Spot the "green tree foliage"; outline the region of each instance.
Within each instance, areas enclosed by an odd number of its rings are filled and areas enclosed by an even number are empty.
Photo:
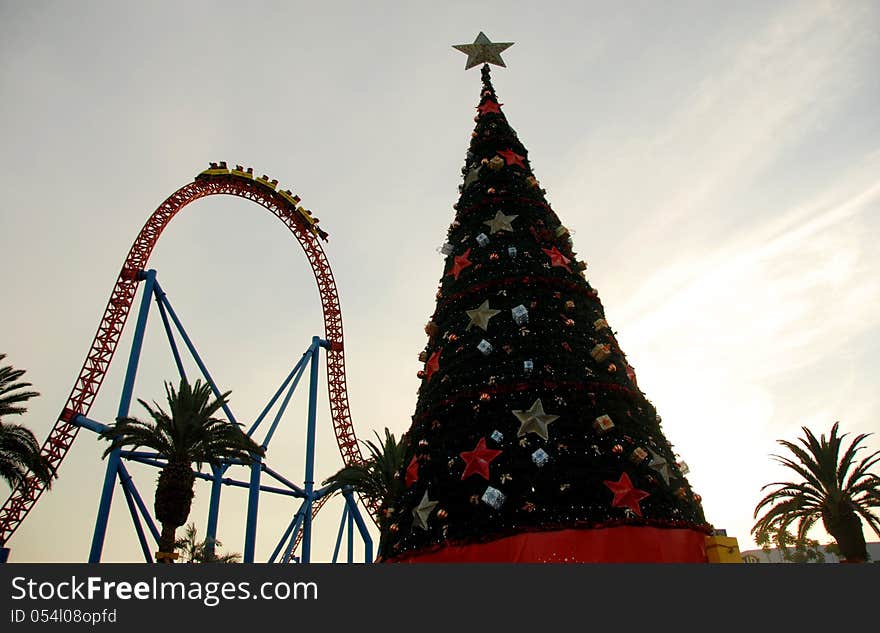
[[[345,467],[324,481],[324,485],[332,484],[338,489],[349,486],[362,497],[367,504],[376,506],[379,510],[378,520],[383,539],[386,534],[388,525],[387,517],[390,506],[404,488],[400,475],[403,468],[407,445],[403,436],[399,442],[386,427],[384,441],[375,433],[378,444],[368,440],[362,441],[370,454],[363,462]]]
[[[880,507],[880,477],[870,471],[880,460],[880,451],[876,451],[857,462],[856,456],[868,434],[860,434],[844,449],[843,440],[847,434],[838,435],[839,423],[835,422],[827,439],[824,434],[818,438],[806,427],[802,427],[806,437],[799,438],[800,445],[784,440],[777,441],[792,453],[794,457],[774,455],[774,459],[800,476],[799,480],[791,482],[775,482],[764,486],[762,490],[774,487],[756,506],[754,516],[757,520],[752,529],[753,534],[768,536],[778,542],[786,540],[785,534],[790,526],[798,524],[793,543],[807,543],[806,534],[820,519],[825,529],[836,541],[842,558],[848,562],[866,562],[867,552],[862,526],[862,518],[880,537],[880,520],[873,510]]]
[[[772,545],[776,546],[783,561],[794,563],[824,563],[826,559],[826,553],[833,553],[833,548],[827,545],[823,546],[816,540],[808,538],[799,539],[787,531],[771,533],[765,531],[761,531],[755,535],[755,542],[762,548],[769,561],[769,555]]]
[[[26,370],[15,369],[11,366],[2,366],[0,370],[0,475],[12,488],[25,484],[28,472],[32,472],[45,487],[50,487],[54,472],[48,461],[41,453],[39,444],[33,433],[25,426],[4,422],[1,418],[25,413],[27,409],[24,405],[29,399],[39,396],[38,392],[26,390],[32,384],[20,380]],[[5,358],[6,354],[0,354],[0,362]]]
[[[485,66],[474,132],[462,167],[463,181],[443,249],[446,259],[436,296],[436,307],[426,327],[427,341],[420,357],[424,365],[404,463],[412,475],[392,506],[392,533],[379,553],[384,559],[419,554],[449,543],[476,544],[514,534],[565,528],[588,528],[626,524],[708,531],[700,497],[693,492],[662,429],[657,411],[637,386],[635,374],[617,340],[595,288],[586,280],[586,262],[576,254],[571,234],[551,207],[532,169],[528,151],[508,121]],[[624,503],[608,482],[619,490],[631,488],[633,492]]]
[[[136,449],[142,447],[154,450],[168,460],[159,475],[155,496],[154,508],[157,519],[162,525],[159,547],[162,561],[170,561],[166,556],[174,552],[177,528],[185,524],[189,515],[194,491],[195,475],[191,465],[207,463],[218,466],[225,460],[235,459],[247,464],[253,461],[253,454],[263,455],[265,451],[235,425],[214,415],[227,403],[228,391],[214,400],[210,385],[197,380],[192,386],[183,378],[177,390],[169,383],[165,384],[168,413],[154,402],[152,408],[147,402],[138,399],[152,419],[142,420],[131,417],[120,418],[100,435],[112,443],[104,452],[104,458],[115,449],[129,446]]]
[[[200,541],[197,536],[197,529],[194,523],[188,523],[185,528],[183,537],[175,540],[175,547],[182,553],[182,562],[187,563],[241,563],[241,553],[230,553],[218,554],[216,549],[222,546],[221,540],[206,538]]]

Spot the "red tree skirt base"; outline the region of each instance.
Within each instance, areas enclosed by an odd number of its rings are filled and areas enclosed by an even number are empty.
[[[446,545],[436,550],[402,555],[388,562],[413,563],[495,563],[499,562],[540,563],[707,563],[705,534],[694,530],[623,526],[611,528],[591,529],[571,529],[523,533],[487,542],[463,545]]]

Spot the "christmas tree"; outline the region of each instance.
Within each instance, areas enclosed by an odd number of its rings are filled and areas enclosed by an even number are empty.
[[[576,256],[569,232],[552,210],[532,170],[527,151],[503,113],[486,64],[482,65],[482,88],[455,214],[443,251],[447,258],[434,313],[426,327],[428,342],[420,357],[425,364],[412,426],[406,434],[405,491],[385,512],[381,558],[394,561],[515,561],[532,562],[593,561],[706,561],[704,539],[711,530],[661,428],[659,415],[637,386],[635,375],[606,320],[601,300],[585,277],[586,264]],[[492,44],[482,33],[473,44],[454,47],[468,54],[467,69],[486,61],[504,66],[499,53],[511,44]]]

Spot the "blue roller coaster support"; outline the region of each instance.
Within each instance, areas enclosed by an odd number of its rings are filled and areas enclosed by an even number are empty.
[[[156,284],[156,270],[151,270],[141,274],[141,278],[145,279],[143,294],[138,314],[137,322],[122,391],[117,418],[128,417],[134,384],[143,343],[143,339],[152,295]],[[119,471],[120,460],[119,449],[115,449],[109,454],[96,523],[88,563],[100,562],[106,532],[113,492],[113,486]]]
[[[227,486],[248,488],[248,499],[243,562],[255,562],[259,494],[267,493],[300,499],[300,504],[268,561],[295,562],[311,562],[312,525],[315,503],[336,491],[329,486],[316,489],[314,480],[319,361],[321,348],[330,349],[330,343],[315,335],[307,349],[247,432],[252,437],[281,398],[280,404],[261,445],[266,450],[307,366],[310,370],[304,484],[300,487],[268,466],[264,458],[256,457],[251,464],[247,482],[226,477],[228,468],[242,465],[241,461],[225,460],[218,465],[212,465],[210,474],[195,471],[196,478],[212,482],[207,521],[206,549],[212,555],[216,538],[222,489]],[[126,461],[163,469],[167,462],[166,457],[151,451],[115,449],[109,454],[89,557],[90,564],[100,562],[109,518],[114,486],[117,481],[122,487],[139,545],[147,562],[153,562],[150,543],[158,544],[160,532],[125,465]],[[116,419],[128,416],[152,298],[156,301],[178,374],[185,379],[184,364],[173,333],[175,329],[202,375],[218,398],[222,394],[157,280],[155,270],[139,273],[145,282]],[[347,561],[354,562],[355,526],[364,545],[365,562],[372,562],[372,541],[351,489],[346,487],[342,492],[345,502],[333,561],[337,559],[343,533],[347,527]],[[71,422],[99,434],[109,427],[104,424],[77,414]],[[270,486],[261,482],[263,472],[279,484]],[[295,542],[302,536],[300,557],[294,556]],[[231,422],[237,423],[227,404],[223,409]],[[9,549],[0,549],[0,563],[8,557]]]

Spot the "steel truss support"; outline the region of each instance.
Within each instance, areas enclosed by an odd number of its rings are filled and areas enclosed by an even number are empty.
[[[253,437],[267,419],[276,404],[280,403],[260,445],[267,449],[305,371],[309,369],[308,405],[304,484],[298,486],[268,466],[263,458],[257,456],[249,466],[249,477],[244,481],[226,476],[230,467],[243,465],[231,459],[212,466],[210,474],[197,472],[195,477],[212,482],[207,521],[206,541],[211,554],[215,541],[223,486],[246,487],[248,495],[243,562],[252,564],[255,558],[260,493],[278,494],[302,500],[269,560],[274,563],[284,548],[280,562],[311,562],[312,518],[333,490],[330,486],[315,488],[314,475],[319,362],[321,349],[331,350],[331,343],[314,335],[310,345],[248,430],[247,435]],[[168,463],[165,457],[153,452],[114,449],[108,457],[89,558],[90,563],[100,563],[112,502],[114,484],[118,481],[122,488],[144,558],[148,562],[153,562],[150,543],[158,544],[160,533],[124,463],[131,462],[162,468]],[[178,372],[182,378],[187,376],[175,338],[175,332],[217,397],[221,392],[157,280],[155,270],[139,273],[145,283],[116,419],[128,416],[147,323],[151,299],[155,299]],[[343,493],[345,499],[340,534],[348,525],[348,562],[353,562],[355,524],[364,545],[365,562],[372,562],[372,541],[351,490],[347,488]],[[70,422],[78,428],[85,428],[99,434],[107,429],[107,425],[78,414]],[[236,420],[227,404],[223,409],[231,422]],[[280,485],[263,484],[263,473]],[[301,542],[300,556],[293,555],[299,538]],[[336,562],[339,545],[338,541],[333,558]]]

